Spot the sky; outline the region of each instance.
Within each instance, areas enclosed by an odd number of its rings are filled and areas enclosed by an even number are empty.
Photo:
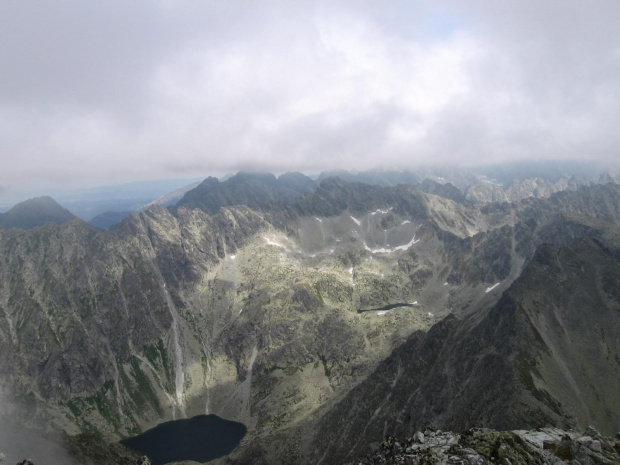
[[[468,165],[532,159],[585,159],[613,165],[620,152],[620,1],[577,0],[367,1],[106,0],[12,1],[0,2],[0,194],[33,186],[80,187],[151,179],[190,178],[254,169],[314,173],[329,169],[408,169],[427,164]]]

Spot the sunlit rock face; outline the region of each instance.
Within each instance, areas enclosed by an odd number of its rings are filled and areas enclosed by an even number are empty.
[[[491,180],[486,179],[482,179],[478,182],[470,184],[465,191],[465,199],[469,202],[480,205],[495,202],[517,202],[530,197],[539,198],[546,198],[555,193],[567,190],[576,190],[585,186],[592,186],[594,182],[584,177],[576,176],[569,177],[563,177],[555,181],[538,177],[512,181],[510,185],[504,186]],[[601,177],[601,183],[605,183],[606,177]]]
[[[550,425],[572,428],[595,423],[609,436],[619,429],[617,390],[620,382],[620,345],[617,338],[620,325],[620,254],[619,227],[608,225],[592,233],[594,237],[583,237],[568,245],[541,245],[520,276],[490,310],[459,320],[451,315],[425,333],[414,334],[321,420],[314,451],[316,462],[325,456],[342,461],[362,453],[369,442],[384,435],[406,436],[429,424],[441,429],[464,430],[480,424],[502,430]],[[328,431],[331,436],[329,448],[323,446]]]
[[[130,436],[168,420],[212,413],[247,425],[248,435],[243,447],[259,446],[269,461],[299,460],[313,446],[316,430],[324,432],[329,443],[332,424],[317,420],[371,378],[371,374],[411,341],[444,328],[450,338],[462,334],[465,320],[472,328],[490,315],[543,243],[569,245],[581,236],[594,236],[620,219],[617,185],[599,186],[511,204],[495,204],[478,207],[424,192],[412,186],[378,187],[331,178],[323,181],[315,190],[283,203],[271,202],[256,209],[240,206],[219,206],[217,214],[182,206],[169,210],[156,206],[129,217],[116,229],[103,233],[76,219],[58,225],[50,224],[27,231],[0,229],[0,353],[12,354],[0,360],[0,385],[16,402],[2,408],[26,410],[26,420],[71,432],[97,432],[111,441]],[[398,384],[384,386],[390,399],[396,399]]]

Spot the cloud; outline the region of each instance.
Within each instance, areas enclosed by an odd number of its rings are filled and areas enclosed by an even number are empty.
[[[367,168],[380,165],[407,168],[418,164],[439,162],[464,164],[528,158],[587,158],[611,162],[619,150],[617,135],[620,88],[620,37],[615,22],[620,6],[612,1],[495,2],[488,0],[472,2],[356,2],[354,9],[349,2],[285,1],[212,3],[193,0],[83,3],[75,0],[45,5],[28,0],[0,5],[0,59],[10,64],[0,77],[0,135],[2,139],[0,184],[77,184],[220,173],[251,165],[279,171],[290,169],[313,171],[342,167]]]

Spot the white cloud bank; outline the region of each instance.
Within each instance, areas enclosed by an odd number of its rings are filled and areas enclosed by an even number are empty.
[[[620,92],[620,34],[615,21],[620,15],[620,3],[613,1],[404,2],[285,1],[247,2],[162,1],[40,2],[25,0],[0,5],[0,60],[4,64],[0,79],[0,186],[7,188],[35,184],[106,183],[138,179],[215,174],[251,167],[280,171],[293,169],[317,172],[329,168],[411,167],[425,163],[477,163],[526,158],[587,158],[610,163],[617,158]]]

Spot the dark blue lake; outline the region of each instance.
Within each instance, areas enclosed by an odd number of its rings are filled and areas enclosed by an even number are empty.
[[[137,436],[119,441],[124,445],[145,454],[157,465],[175,461],[192,460],[199,462],[205,462],[228,454],[236,447],[247,432],[247,428],[241,423],[225,420],[215,415],[200,415],[188,419],[176,420],[163,423]]]

